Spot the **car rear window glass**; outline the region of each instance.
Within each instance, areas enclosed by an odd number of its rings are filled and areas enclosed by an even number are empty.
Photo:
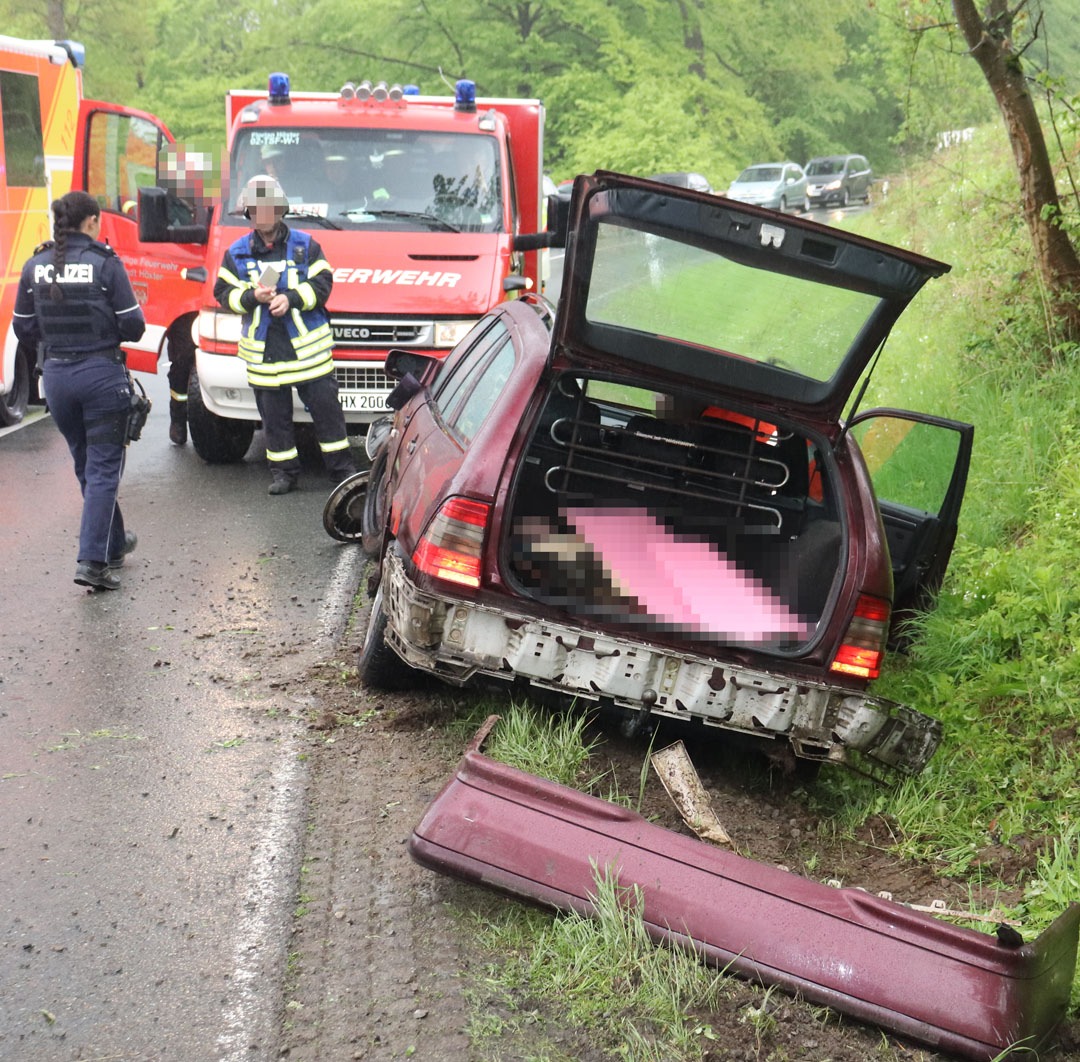
[[[603,222],[598,227],[586,313],[588,321],[715,350],[717,354],[765,364],[821,382],[832,379],[880,302],[876,296],[749,264],[666,237]]]
[[[741,183],[772,182],[778,181],[781,177],[781,171],[779,167],[758,167],[745,170],[737,180]]]

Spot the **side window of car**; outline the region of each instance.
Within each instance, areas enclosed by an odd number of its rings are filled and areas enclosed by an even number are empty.
[[[464,443],[468,443],[474,437],[493,407],[510,377],[514,363],[514,349],[510,336],[506,335],[475,379],[474,387],[448,421],[450,426]]]
[[[476,369],[483,361],[495,344],[507,334],[506,326],[496,318],[492,318],[489,328],[476,331],[473,344],[458,355],[454,363],[447,365],[445,373],[441,373],[433,389],[433,404],[445,420],[449,420],[450,414],[469,383]]]

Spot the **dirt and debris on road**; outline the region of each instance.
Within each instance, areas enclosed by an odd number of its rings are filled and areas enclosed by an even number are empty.
[[[409,1058],[443,1062],[507,1062],[541,1057],[556,1062],[599,1062],[621,1056],[590,1042],[587,1032],[566,1026],[555,1001],[506,997],[485,975],[500,959],[476,943],[475,920],[515,900],[423,870],[408,857],[405,846],[424,809],[450,777],[470,733],[447,725],[467,711],[471,695],[435,684],[407,694],[367,695],[349,675],[363,632],[363,623],[339,650],[337,663],[318,667],[306,678],[320,707],[311,727],[309,817],[293,935],[290,942],[281,1056],[295,1062],[379,1062]],[[831,840],[793,781],[783,778],[763,761],[748,764],[745,751],[719,744],[690,752],[718,818],[743,854],[822,880],[834,879],[915,904],[943,900],[946,906],[969,910],[980,901],[966,884],[941,877],[934,868],[902,861],[890,854],[891,826],[886,815],[867,822],[856,839]],[[721,1038],[701,1045],[705,1062],[746,1059],[756,1062],[863,1062],[867,1059],[937,1062],[947,1057],[820,1008],[733,979],[720,1011],[696,1016]],[[600,731],[595,771],[610,768],[621,792],[638,793],[647,740],[628,742],[614,729]],[[653,821],[689,834],[658,778],[650,775],[637,810]],[[1056,1050],[1046,1060],[1080,1058],[1080,1021],[1062,1028]],[[770,1009],[767,1029],[746,1017],[764,1005]]]

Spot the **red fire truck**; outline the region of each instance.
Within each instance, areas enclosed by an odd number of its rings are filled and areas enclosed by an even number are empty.
[[[410,87],[366,82],[346,84],[338,93],[291,93],[287,75],[271,74],[267,92],[237,91],[227,94],[228,160],[219,207],[203,236],[189,225],[180,232],[173,221],[175,193],[163,188],[143,189],[139,198],[140,233],[145,243],[205,238],[203,272],[188,265],[185,276],[203,281],[192,301],[197,349],[188,394],[188,424],[194,448],[206,460],[217,464],[241,459],[250,443],[259,415],[237,347],[241,319],[220,309],[212,296],[216,271],[228,246],[251,227],[237,203],[249,178],[262,172],[278,178],[289,200],[288,225],[312,232],[335,271],[329,309],[335,342],[335,372],[347,421],[361,427],[383,415],[391,385],[381,366],[392,347],[444,355],[491,306],[524,290],[543,291],[544,249],[557,238],[544,231],[542,193],[543,106],[536,100],[477,99],[473,82],[459,81],[453,97],[424,97]],[[295,420],[311,420],[297,399]]]

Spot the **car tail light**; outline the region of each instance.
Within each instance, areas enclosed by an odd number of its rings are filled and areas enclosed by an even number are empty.
[[[831,670],[867,679],[878,678],[885,653],[891,610],[889,601],[863,594],[859,596],[853,617],[846,632],[842,643],[831,665]]]
[[[413,555],[413,562],[420,571],[432,577],[471,587],[479,587],[484,536],[491,508],[489,503],[459,497],[447,500],[428,526]]]

